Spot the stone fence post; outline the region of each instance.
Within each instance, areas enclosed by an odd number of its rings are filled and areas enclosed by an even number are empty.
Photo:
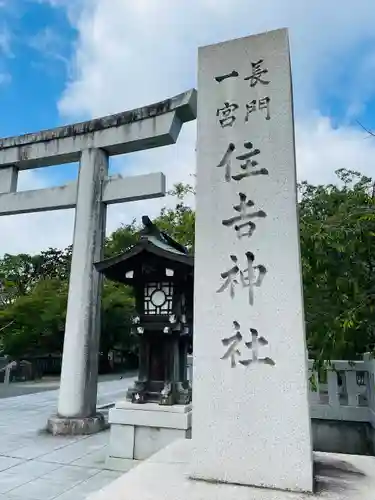
[[[374,429],[375,427],[375,360],[372,354],[368,353],[363,354],[363,360],[366,362],[368,373],[367,395],[368,399],[369,413],[369,419],[371,424]]]

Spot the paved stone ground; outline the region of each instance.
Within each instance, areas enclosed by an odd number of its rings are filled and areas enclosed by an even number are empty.
[[[91,492],[99,490],[123,473],[106,469],[105,463],[106,449],[109,439],[109,431],[86,437],[55,437],[47,434],[44,430],[48,417],[56,410],[58,390],[6,398],[0,401],[0,500],[82,500]],[[119,380],[100,382],[98,388],[98,406],[107,405],[125,396],[127,388],[133,381],[132,376]]]
[[[0,399],[17,396],[36,393],[41,392],[54,390],[59,388],[60,381],[58,377],[54,377],[44,377],[35,381],[11,383],[7,385],[0,383]],[[110,374],[106,375],[99,375],[99,382],[106,381],[119,380],[121,375],[126,376],[126,374]]]

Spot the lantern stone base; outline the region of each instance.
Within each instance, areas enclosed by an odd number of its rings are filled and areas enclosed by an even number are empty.
[[[178,439],[191,437],[192,405],[161,406],[155,403],[135,404],[125,401],[120,401],[109,412],[110,440],[108,460],[114,459],[133,460],[145,460],[169,444]]]

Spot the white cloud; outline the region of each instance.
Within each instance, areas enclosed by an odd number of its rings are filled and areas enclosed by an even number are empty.
[[[4,85],[7,85],[11,83],[12,79],[10,73],[4,72],[0,72],[0,87]]]
[[[6,24],[3,24],[0,28],[0,55],[1,55],[8,58],[13,56],[13,54],[11,48],[11,39],[12,39],[10,30],[9,29]]]
[[[71,243],[74,218],[73,210],[68,211],[52,212],[0,217],[0,256],[4,253],[35,253],[44,248],[53,247],[59,247],[63,248]],[[30,189],[42,189],[48,185],[43,175],[34,170],[22,171],[19,176],[18,189],[22,191]]]
[[[54,59],[62,63],[68,67],[69,62],[64,55],[66,49],[67,41],[60,34],[49,27],[45,27],[45,28],[32,37],[30,39],[28,43],[30,47],[38,52],[46,58],[50,59]]]
[[[373,159],[375,152],[375,137],[370,137],[361,129],[345,126],[334,128],[330,119],[316,115],[298,123],[296,131],[297,156],[298,176],[299,180],[307,180],[313,184],[328,183],[336,182],[335,170],[342,168],[358,171],[370,177],[374,177]]]
[[[77,18],[78,17],[83,14],[84,9],[90,8],[91,0],[24,0],[32,3],[43,4],[48,5],[54,8],[60,8],[65,9],[68,18],[72,25],[76,22]],[[13,2],[15,0],[8,0]]]
[[[74,80],[68,84],[60,105],[61,112],[67,116],[98,115],[138,106],[167,97],[195,84],[197,46],[284,26],[290,27],[290,31],[297,107],[301,108],[307,100],[311,102],[320,90],[332,88],[342,74],[344,79],[352,78],[360,67],[368,77],[371,69],[362,66],[362,59],[371,55],[358,53],[354,59],[346,55],[365,40],[374,41],[375,12],[371,0],[363,0],[359,3],[349,0],[344,10],[340,0],[305,2],[294,0],[285,0],[281,2],[266,0],[260,3],[255,0],[140,0],[133,2],[121,0],[87,0],[88,9],[75,21],[80,35],[76,55],[76,74]],[[361,78],[355,82],[355,88],[366,80],[361,73]]]
[[[344,123],[335,128],[331,119],[323,116],[317,110],[322,92],[345,100],[349,118],[361,111],[374,92],[373,80],[367,77],[373,73],[375,56],[375,11],[372,0],[348,0],[344,8],[341,0],[307,2],[264,0],[260,3],[253,0],[141,0],[131,2],[124,0],[82,0],[81,4],[75,0],[34,0],[67,9],[72,23],[78,32],[73,76],[59,102],[59,109],[65,119],[74,120],[113,113],[158,101],[195,86],[197,46],[285,26],[290,28],[293,73],[297,116],[296,124],[298,177],[317,183],[334,181],[334,170],[344,167],[362,171],[371,175],[375,146],[375,139],[364,140],[365,133]],[[0,242],[0,251],[29,251],[48,246],[62,246],[71,243],[73,214],[58,213],[0,219],[0,234],[12,234]],[[160,170],[166,173],[169,186],[178,180],[190,181],[194,168],[195,124],[187,124],[183,130],[177,145],[130,155],[119,163],[125,174],[137,174]],[[109,231],[143,213],[155,214],[164,203],[165,199],[114,206],[109,209],[108,226]],[[42,171],[29,179],[30,186],[43,176]]]

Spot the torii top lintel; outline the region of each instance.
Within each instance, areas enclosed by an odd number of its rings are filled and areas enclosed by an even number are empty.
[[[197,90],[193,89],[168,99],[143,107],[104,117],[70,125],[23,135],[0,139],[0,169],[5,167],[14,166],[20,170],[73,162],[78,161],[82,150],[89,148],[102,148],[110,155],[122,154],[172,144],[176,141],[183,123],[194,120],[196,116],[197,98]]]

